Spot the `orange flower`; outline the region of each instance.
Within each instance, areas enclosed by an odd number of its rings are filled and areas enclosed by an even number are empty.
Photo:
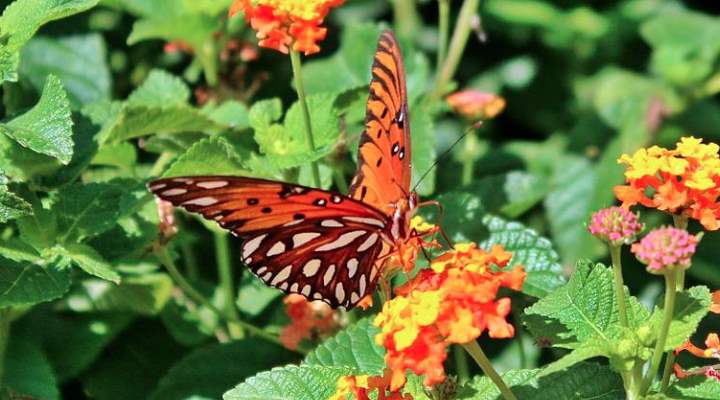
[[[683,351],[687,351],[699,358],[712,359],[720,359],[720,337],[715,333],[710,333],[705,340],[705,349],[698,348],[688,340],[673,352],[677,355]],[[688,370],[683,370],[681,366],[676,363],[673,367],[676,376],[680,379],[695,375],[703,375],[720,380],[720,372],[716,370],[716,366],[709,366]]]
[[[452,343],[466,343],[477,338],[486,330],[492,338],[506,338],[514,336],[514,328],[505,319],[510,311],[510,300],[506,298],[496,299],[497,291],[503,286],[516,290],[520,289],[525,278],[525,273],[520,265],[510,270],[497,270],[508,265],[512,255],[499,246],[493,247],[489,253],[479,248],[474,244],[457,244],[454,249],[443,254],[433,260],[429,269],[422,270],[409,282],[396,290],[397,297],[385,303],[382,310],[374,320],[374,324],[382,329],[376,337],[376,342],[387,350],[385,361],[392,371],[391,389],[396,390],[405,384],[405,370],[410,369],[418,375],[425,375],[424,383],[429,386],[442,382],[445,378],[443,363],[446,357],[446,349]]]
[[[639,204],[698,220],[707,230],[720,230],[720,163],[719,147],[716,143],[703,144],[701,139],[690,137],[683,137],[676,145],[676,149],[670,150],[657,146],[637,150],[632,156],[622,155],[617,162],[627,165],[625,176],[628,185],[614,187],[615,194],[626,208]]]
[[[342,377],[338,380],[336,393],[327,400],[346,400],[348,395],[352,395],[351,399],[360,400],[370,400],[369,392],[377,391],[377,400],[414,400],[410,394],[402,394],[397,391],[390,390],[392,371],[386,368],[382,376],[373,376],[363,375]]]
[[[452,94],[447,97],[448,104],[455,112],[468,119],[473,120],[481,120],[494,118],[504,110],[506,103],[503,98],[495,94],[472,89],[466,89]]]
[[[255,31],[261,47],[271,48],[287,54],[291,45],[294,51],[302,52],[306,55],[317,53],[320,49],[317,43],[325,38],[328,29],[321,26],[330,9],[341,5],[345,0],[235,0],[229,10],[230,17],[242,11],[246,20]]]
[[[303,339],[311,339],[326,336],[336,331],[339,327],[336,312],[328,305],[321,301],[317,301],[309,302],[305,297],[295,294],[290,294],[284,298],[283,302],[285,303],[286,311],[291,323],[283,328],[280,335],[280,340],[287,349],[295,350]]]
[[[712,293],[712,300],[710,308],[710,311],[717,314],[720,314],[720,290],[718,290]]]

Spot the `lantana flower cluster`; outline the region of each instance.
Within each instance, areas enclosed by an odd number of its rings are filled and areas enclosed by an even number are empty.
[[[373,323],[381,329],[375,341],[386,349],[385,363],[392,371],[390,390],[396,391],[406,383],[405,371],[409,369],[419,375],[425,375],[424,383],[429,386],[442,382],[445,378],[443,363],[446,358],[446,349],[451,343],[464,344],[476,339],[486,330],[491,338],[508,338],[514,336],[514,327],[505,320],[511,309],[510,298],[495,299],[501,286],[520,291],[526,275],[521,265],[508,270],[500,269],[506,267],[513,255],[500,246],[494,246],[488,253],[471,243],[457,245],[451,250],[434,259],[429,269],[421,270],[411,281],[396,289],[396,297],[384,304],[381,312],[376,317]]]
[[[638,215],[621,207],[609,207],[598,211],[592,215],[588,228],[590,233],[607,243],[614,246],[633,243],[638,235],[644,229],[644,225],[639,222]]]
[[[282,344],[287,348],[293,350],[297,349],[301,341],[305,339],[310,339],[327,336],[336,332],[339,328],[338,316],[336,311],[332,309],[329,305],[321,301],[309,301],[303,296],[296,294],[290,294],[283,299],[287,314],[291,321],[291,323],[283,328],[280,334],[279,338]]]
[[[235,0],[230,9],[230,16],[242,11],[246,20],[255,31],[261,47],[270,48],[287,54],[290,48],[308,55],[320,52],[318,42],[324,40],[328,30],[321,26],[330,9],[341,5],[345,0]]]
[[[715,333],[710,333],[705,340],[705,349],[701,349],[688,340],[680,347],[675,350],[675,355],[677,355],[684,351],[687,351],[697,357],[707,359],[713,359],[720,360],[720,337]],[[711,366],[696,368],[692,370],[684,370],[677,362],[673,367],[676,377],[682,379],[694,375],[699,375],[701,374],[720,381],[720,371],[716,370],[716,366]]]
[[[699,220],[706,230],[716,230],[720,228],[720,165],[719,146],[714,143],[704,144],[701,139],[690,137],[683,137],[672,150],[656,146],[640,149],[631,156],[623,155],[617,162],[627,165],[625,176],[627,185],[616,186],[614,192],[625,208],[638,204]]]
[[[652,230],[639,242],[632,245],[631,250],[641,262],[647,265],[648,271],[653,272],[664,273],[665,269],[669,267],[681,268],[685,269],[689,267],[699,241],[698,236],[693,235],[682,229],[668,226]]]
[[[380,400],[414,400],[410,394],[403,394],[398,390],[390,390],[390,386],[392,377],[392,371],[386,367],[382,376],[374,376],[362,375],[341,377],[337,383],[337,389],[334,395],[327,400],[346,400],[350,394],[352,400],[371,400],[370,393],[376,393],[375,399]]]

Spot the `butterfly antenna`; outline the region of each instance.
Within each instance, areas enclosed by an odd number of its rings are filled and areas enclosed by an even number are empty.
[[[426,178],[431,171],[438,165],[440,161],[450,153],[455,146],[459,143],[471,132],[481,127],[483,122],[479,120],[465,130],[463,134],[450,146],[439,156],[438,156],[434,162],[415,184],[412,190],[414,192],[422,181]]]

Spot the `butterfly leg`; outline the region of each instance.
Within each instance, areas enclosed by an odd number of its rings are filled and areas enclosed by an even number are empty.
[[[451,249],[454,245],[442,227],[442,223],[444,216],[444,208],[440,202],[433,200],[429,201],[425,201],[418,204],[418,208],[422,207],[433,206],[438,209],[438,222],[437,226],[441,235]]]

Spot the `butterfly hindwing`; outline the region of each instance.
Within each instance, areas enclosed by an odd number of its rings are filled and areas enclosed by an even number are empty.
[[[342,195],[292,184],[252,178],[223,176],[194,176],[162,179],[151,182],[148,187],[158,197],[214,221],[244,239],[241,251],[243,261],[265,282],[288,293],[299,293],[311,300],[322,300],[334,307],[340,306],[353,307],[366,293],[372,293],[379,274],[375,261],[386,246],[382,235],[388,221],[382,213],[360,202]]]
[[[390,205],[407,196],[410,190],[411,174],[411,154],[409,122],[406,87],[403,63],[398,44],[393,34],[388,31],[382,34],[379,40],[372,69],[372,78],[366,112],[366,125],[360,139],[358,158],[359,167],[350,188],[350,197],[357,199],[372,205],[381,210],[387,210]]]

